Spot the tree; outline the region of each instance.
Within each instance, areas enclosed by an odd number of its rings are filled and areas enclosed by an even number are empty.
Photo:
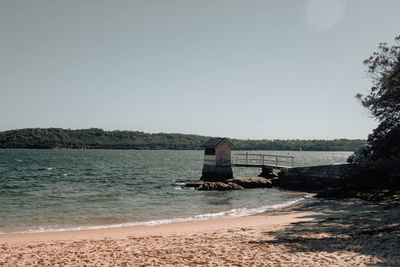
[[[376,118],[379,122],[378,126],[368,137],[368,142],[372,147],[372,151],[378,151],[383,142],[388,134],[395,129],[397,130],[400,126],[400,35],[395,38],[396,45],[388,46],[388,43],[380,43],[377,51],[362,63],[367,66],[367,71],[372,83],[372,88],[368,95],[364,96],[358,93],[356,97],[360,100],[361,104],[371,112],[372,116]]]

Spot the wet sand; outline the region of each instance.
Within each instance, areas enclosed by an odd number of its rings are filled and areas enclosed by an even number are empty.
[[[12,234],[0,235],[0,266],[139,266],[191,266],[195,265],[208,266],[360,266],[396,266],[400,265],[400,204],[375,204],[358,200],[316,200],[303,205],[258,215],[227,219],[148,226],[29,234]]]

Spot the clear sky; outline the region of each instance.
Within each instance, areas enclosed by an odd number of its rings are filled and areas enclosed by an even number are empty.
[[[57,127],[74,129],[96,127],[108,130],[138,130],[148,132],[173,132],[255,139],[280,139],[297,138],[302,139],[365,138],[377,124],[355,99],[356,93],[366,93],[371,86],[361,62],[375,51],[379,42],[392,42],[400,32],[400,0],[290,0],[263,1],[247,0],[168,0],[119,1],[83,0],[45,1],[0,0],[0,130],[34,127]]]

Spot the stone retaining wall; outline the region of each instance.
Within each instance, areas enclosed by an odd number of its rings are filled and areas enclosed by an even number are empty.
[[[329,187],[335,187],[350,184],[356,184],[360,186],[374,186],[382,182],[398,184],[400,183],[400,161],[378,161],[380,162],[351,164],[328,165],[309,167],[302,167],[282,170],[280,174],[279,185],[283,188],[309,191],[313,191]]]

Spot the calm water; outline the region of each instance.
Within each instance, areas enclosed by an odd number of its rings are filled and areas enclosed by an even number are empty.
[[[197,180],[201,176],[203,151],[146,151],[124,150],[0,150],[0,233],[28,231],[49,231],[67,229],[99,228],[105,226],[119,227],[125,225],[148,225],[174,221],[197,220],[228,216],[238,216],[255,213],[291,204],[302,199],[302,194],[280,190],[276,188],[223,192],[203,192],[181,187],[183,181]],[[265,151],[269,154],[291,155],[296,157],[296,166],[305,166],[326,164],[343,163],[352,152],[309,152]],[[233,168],[234,176],[257,175],[260,170],[249,168]]]

